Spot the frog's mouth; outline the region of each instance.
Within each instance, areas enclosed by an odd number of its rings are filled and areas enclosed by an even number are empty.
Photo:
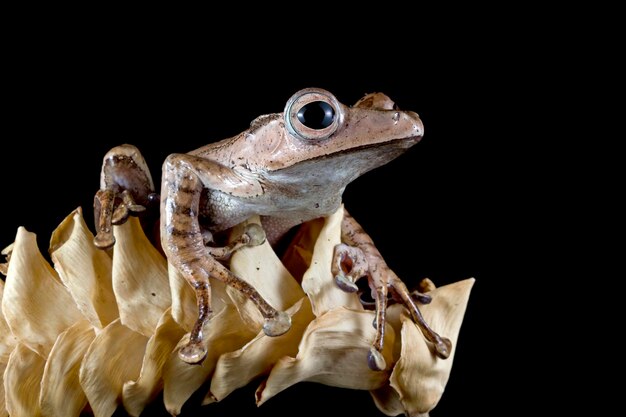
[[[290,166],[267,172],[267,176],[283,183],[297,183],[302,184],[306,183],[314,187],[326,187],[335,186],[341,189],[360,176],[369,171],[386,164],[404,153],[409,148],[420,140],[422,136],[413,136],[394,139],[381,143],[364,144],[332,153],[319,155]],[[276,177],[280,177],[279,181]]]

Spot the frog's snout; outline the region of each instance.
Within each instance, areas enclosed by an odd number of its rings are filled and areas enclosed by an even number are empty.
[[[418,114],[409,110],[408,112],[403,112],[411,121],[415,139],[416,142],[420,141],[423,136],[424,132],[424,126],[422,121]]]

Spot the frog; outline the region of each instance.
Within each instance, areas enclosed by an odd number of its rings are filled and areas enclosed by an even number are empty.
[[[252,121],[248,129],[234,136],[209,144],[187,153],[173,153],[163,162],[160,193],[156,189],[145,159],[134,145],[126,144],[114,147],[103,158],[99,188],[94,197],[94,211],[97,231],[93,242],[99,249],[110,249],[116,242],[111,228],[123,223],[131,216],[141,216],[147,207],[158,206],[160,213],[160,246],[167,259],[194,290],[197,302],[197,317],[186,343],[177,352],[181,360],[190,364],[201,364],[209,351],[203,340],[203,330],[212,320],[211,286],[209,278],[217,279],[241,292],[252,301],[264,318],[262,329],[267,336],[277,337],[291,328],[291,316],[272,307],[246,280],[230,271],[225,261],[235,251],[243,247],[259,245],[266,241],[275,246],[295,227],[311,220],[328,216],[336,212],[342,204],[342,196],[347,185],[371,170],[386,164],[403,154],[423,138],[424,126],[417,113],[402,110],[387,96],[381,92],[368,93],[351,106],[342,104],[333,94],[323,88],[305,88],[290,96],[282,112],[262,115]],[[366,276],[375,307],[373,324],[376,330],[367,359],[369,368],[383,371],[387,366],[382,355],[385,326],[385,312],[390,300],[404,304],[439,358],[448,358],[452,347],[450,340],[439,335],[429,327],[420,313],[418,304],[431,301],[427,294],[409,290],[387,265],[370,237],[346,210],[341,227],[342,243],[335,247],[331,269],[337,286],[344,291],[359,292],[358,280]],[[251,223],[232,242],[215,246],[215,237],[252,217],[259,216],[261,224]]]

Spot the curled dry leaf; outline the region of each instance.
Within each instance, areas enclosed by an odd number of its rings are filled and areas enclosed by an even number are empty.
[[[87,403],[87,399],[80,385],[79,378],[79,370],[84,356],[95,337],[94,329],[88,320],[83,320],[76,323],[60,334],[55,343],[46,362],[42,379],[39,400],[43,416],[78,416]]]
[[[295,356],[298,350],[298,346],[305,329],[314,317],[310,305],[308,298],[303,297],[286,312],[292,317],[292,328],[286,333],[277,337],[268,337],[261,331],[253,339],[240,349],[221,355],[217,363],[215,371],[212,377],[210,391],[205,397],[203,404],[221,400],[236,389],[244,386],[260,375],[267,374],[277,361],[283,356]]]
[[[121,322],[127,327],[149,338],[154,332],[160,318],[164,312],[171,304],[171,297],[169,283],[167,262],[159,252],[154,248],[145,235],[137,217],[132,217],[124,224],[114,228],[114,234],[116,241],[113,258],[113,287],[118,304]]]
[[[17,338],[13,335],[4,317],[1,308],[0,311],[0,391],[0,413],[0,417],[4,417],[8,416],[8,412],[6,410],[4,390],[4,373],[11,353],[17,344],[18,342]],[[2,301],[4,290],[4,281],[0,280],[0,304]]]
[[[111,259],[106,252],[98,249],[92,244],[94,236],[88,228],[83,219],[81,210],[77,209],[64,219],[52,234],[50,245],[50,255],[61,280],[75,301],[82,315],[95,327],[101,329],[117,318],[119,314],[111,282]]]
[[[62,284],[57,274],[41,255],[37,246],[35,234],[31,233],[21,226],[18,230],[8,269],[2,303],[2,310],[13,335],[26,345],[46,359],[59,334],[76,322],[82,320],[82,316],[70,294]]]
[[[4,375],[4,385],[6,405],[6,409],[11,417],[37,417],[42,416],[41,410],[39,406],[39,393],[40,383],[43,375],[45,363],[45,359],[40,355],[20,342],[11,353]]]
[[[292,326],[288,332],[278,337],[267,337],[261,329],[263,318],[254,304],[233,288],[228,288],[227,292],[238,310],[242,319],[250,329],[254,329],[259,333],[240,349],[223,354],[218,361],[211,381],[211,390],[205,397],[203,404],[221,400],[234,390],[244,386],[258,376],[266,374],[280,357],[287,355],[295,355],[304,329],[313,318],[309,302],[300,286],[285,267],[267,241],[260,245],[241,249],[232,255],[230,266],[231,270],[254,287],[268,303],[278,310],[285,311],[292,317]],[[260,219],[256,216],[235,229],[233,235],[239,235],[244,226],[252,222],[260,224]]]
[[[303,290],[282,263],[266,240],[263,244],[251,247],[245,247],[235,252],[231,257],[230,270],[254,287],[261,296],[274,308],[281,311],[286,310],[305,296]],[[243,321],[253,323],[259,330],[263,324],[264,320],[257,307],[240,292],[229,286],[226,290],[242,317]],[[260,224],[259,216],[255,216],[234,229],[233,235],[239,235],[245,226],[250,223]]]
[[[126,327],[117,319],[104,328],[95,338],[89,347],[82,362],[79,374],[80,384],[96,417],[109,417],[113,415],[122,397],[123,384],[127,381],[136,380],[139,376],[147,341],[146,337]]]
[[[188,341],[188,335],[183,337],[166,362],[163,368],[164,398],[166,409],[173,415],[179,415],[183,405],[191,396],[210,376],[213,372],[218,358],[224,353],[237,350],[256,335],[256,330],[250,329],[241,319],[235,307],[231,304],[227,304],[219,311],[215,313],[205,326],[203,333],[205,342],[209,347],[207,356],[201,365],[191,365],[182,361],[178,355],[178,349]]]
[[[331,272],[331,265],[335,246],[341,243],[341,222],[343,218],[343,205],[335,213],[327,217],[315,243],[309,269],[303,274],[302,287],[310,299],[315,316],[319,317],[326,312],[337,307],[343,307],[359,311],[363,309],[356,293],[347,293],[338,287]]]
[[[176,323],[188,332],[190,332],[194,325],[198,315],[196,300],[196,296],[191,286],[176,269],[173,265],[168,264],[169,285],[171,293],[171,314]],[[219,311],[227,304],[231,304],[230,298],[226,293],[225,285],[223,282],[210,278],[212,305],[213,311]]]
[[[427,413],[434,408],[441,398],[451,371],[455,349],[453,348],[451,355],[447,360],[441,360],[432,354],[432,350],[416,325],[403,310],[400,315],[400,325],[401,343],[400,356],[392,372],[389,385],[371,393],[379,409],[389,415],[406,413],[409,417]],[[458,336],[471,290],[475,280],[473,278],[437,288],[428,294],[432,296],[432,303],[420,307],[424,317],[436,332],[444,334],[451,339],[453,346],[457,346]],[[397,305],[391,308],[398,309],[402,308]]]
[[[376,331],[373,327],[374,313],[369,311],[357,311],[338,307],[318,317],[310,323],[304,334],[296,357],[284,357],[277,362],[264,385],[257,390],[257,404],[261,405],[269,399],[290,386],[303,381],[316,382],[332,386],[355,389],[372,390],[381,387],[390,375],[386,372],[372,371],[367,364],[367,357]],[[385,332],[385,346],[382,353],[388,364],[392,362],[392,348],[395,336],[392,328],[388,325]]]
[[[164,312],[157,326],[155,333],[148,341],[139,377],[136,381],[128,381],[123,384],[123,403],[124,407],[131,416],[139,416],[143,410],[158,394],[163,389],[162,374],[163,366],[170,356],[176,345],[185,332],[172,318],[170,308]]]
[[[267,243],[235,252],[229,268],[253,285],[276,309],[285,310],[292,316],[292,330],[274,339],[261,332],[262,317],[250,302],[219,281],[211,280],[214,315],[203,331],[210,352],[201,366],[185,364],[176,354],[198,316],[194,291],[151,245],[134,217],[123,226],[115,228],[117,243],[111,256],[93,247],[92,236],[78,210],[70,214],[53,234],[50,251],[58,275],[39,254],[33,234],[20,227],[14,244],[5,288],[0,287],[2,310],[0,317],[0,371],[6,368],[4,384],[6,395],[0,395],[0,416],[27,416],[49,415],[78,416],[87,399],[96,417],[110,417],[121,403],[132,417],[140,415],[145,407],[163,388],[166,408],[175,416],[193,393],[209,379],[212,386],[203,403],[216,402],[261,375],[269,375],[255,395],[259,405],[298,381],[311,381],[345,388],[370,390],[378,408],[388,415],[400,414],[419,415],[433,408],[439,399],[449,376],[452,360],[441,361],[433,357],[425,339],[400,306],[390,306],[383,355],[392,368],[385,372],[370,371],[366,359],[374,336],[373,313],[363,310],[356,294],[345,293],[336,287],[330,268],[335,244],[339,243],[342,208],[332,216],[303,226],[281,263]],[[422,313],[435,330],[449,336],[455,346],[472,280],[434,290],[432,304],[423,306]],[[302,288],[287,270],[302,280]]]

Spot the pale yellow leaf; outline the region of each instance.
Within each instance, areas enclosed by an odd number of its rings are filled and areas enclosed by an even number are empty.
[[[80,384],[96,417],[110,417],[121,403],[123,384],[128,381],[136,380],[139,376],[148,338],[126,327],[117,319],[99,332],[89,347],[81,365],[79,373]]]
[[[95,247],[93,243],[93,235],[83,219],[81,210],[77,209],[64,219],[53,233],[50,244],[50,255],[56,269],[62,281],[74,299],[79,309],[93,326],[101,329],[119,316],[116,301],[113,293],[111,273],[111,259],[106,252]]]
[[[12,333],[10,328],[5,319],[1,309],[0,310],[0,364],[6,364],[8,362],[9,356],[15,346],[18,342],[17,338]],[[0,280],[0,303],[2,302],[4,290],[5,281]]]
[[[337,307],[344,307],[355,310],[364,310],[356,293],[347,293],[340,289],[335,283],[331,268],[335,246],[341,243],[341,224],[343,217],[343,205],[333,214],[328,216],[315,244],[310,267],[305,273],[302,282],[302,288],[310,298],[314,314],[319,317],[328,311]]]
[[[172,264],[168,264],[169,283],[171,294],[171,314],[175,321],[184,329],[188,332],[193,328],[198,316],[198,310],[195,292],[191,286],[177,270]],[[226,292],[225,285],[223,282],[210,278],[212,307],[213,311],[219,311],[227,304],[233,304]]]
[[[301,282],[305,272],[310,267],[315,243],[325,223],[324,218],[319,218],[307,222],[299,226],[294,237],[286,249],[284,254],[281,259],[284,265],[298,282]]]
[[[374,314],[369,311],[356,311],[339,307],[318,317],[309,324],[302,339],[297,356],[281,358],[272,369],[266,382],[256,391],[257,405],[260,405],[283,390],[299,382],[310,381],[343,388],[373,390],[383,385],[389,376],[388,372],[372,371],[368,365],[368,355],[375,336],[375,330],[372,325]],[[392,363],[392,348],[395,336],[392,328],[387,325],[385,332],[384,348],[382,353],[386,363]]]
[[[283,356],[295,356],[298,351],[298,346],[305,329],[314,318],[308,298],[303,297],[286,312],[292,317],[292,326],[290,330],[281,336],[275,337],[266,336],[262,331],[253,339],[240,349],[221,355],[218,361],[211,382],[210,393],[205,397],[204,404],[216,401],[220,401],[236,389],[246,385],[258,376],[269,373],[273,365]]]
[[[132,217],[122,225],[113,228],[116,241],[113,251],[113,264],[112,269],[114,293],[116,297],[120,315],[121,323],[125,326],[148,337],[152,335],[162,314],[171,304],[171,298],[166,260],[149,241],[143,232],[138,218]]]
[[[4,389],[4,372],[11,353],[18,342],[11,332],[9,327],[5,320],[1,308],[0,310],[0,417],[4,417],[8,416],[8,412],[6,411]],[[2,300],[4,289],[4,281],[0,279],[0,304]]]
[[[39,394],[40,386],[45,364],[45,359],[33,350],[29,349],[26,345],[19,343],[15,348],[11,354],[4,375],[4,383],[6,406],[7,411],[11,417],[37,417],[42,416],[41,410],[39,406]]]
[[[401,316],[402,327],[401,332],[402,344],[400,358],[394,367],[390,380],[390,384],[397,392],[406,414],[412,416],[427,413],[435,407],[441,397],[449,377],[455,353],[460,329],[474,279],[465,280],[438,288],[429,293],[432,297],[432,303],[420,306],[421,313],[434,331],[449,338],[453,347],[450,357],[444,360],[437,357],[433,354],[432,346],[427,342],[419,329],[413,322],[407,314]]]
[[[391,416],[396,416],[405,413],[404,407],[397,392],[387,383],[379,388],[369,391],[377,408],[386,415]]]
[[[129,381],[124,383],[123,390],[123,402],[125,410],[132,416],[139,416],[143,410],[158,394],[163,389],[162,372],[162,368],[179,341],[185,332],[172,318],[170,308],[164,312],[157,326],[155,334],[148,340],[142,366],[139,377],[136,381]]]
[[[89,321],[83,320],[76,323],[60,334],[50,353],[44,369],[39,400],[43,415],[51,417],[78,417],[87,403],[87,399],[79,383],[79,369],[85,353],[95,337],[95,332]]]
[[[251,247],[245,247],[238,250],[231,256],[230,270],[236,275],[251,285],[271,306],[280,311],[285,311],[305,295],[299,284],[291,275],[278,258],[269,244],[266,240],[263,244]],[[234,302],[244,321],[260,329],[265,321],[255,304],[239,291],[231,287],[227,287],[226,291]],[[260,217],[256,216],[237,226],[234,231],[234,235],[238,235],[245,226],[250,223],[260,224]]]
[[[221,310],[217,311],[204,328],[203,334],[208,347],[207,357],[201,365],[191,365],[184,362],[178,357],[178,349],[189,337],[185,336],[179,345],[170,356],[163,369],[164,391],[164,402],[167,410],[173,415],[179,415],[183,405],[198,388],[212,375],[218,358],[224,353],[233,351],[238,349],[254,337],[256,333],[243,323],[234,305],[225,305]]]
[[[5,396],[4,385],[4,374],[6,369],[7,363],[5,362],[0,362],[0,417],[6,417],[8,416],[8,412],[6,408]],[[7,361],[8,363],[8,359],[7,357]]]
[[[13,334],[24,344],[46,358],[58,335],[70,326],[83,318],[70,294],[61,282],[56,273],[43,257],[38,249],[35,234],[30,233],[21,226],[18,230],[8,270],[2,302],[2,308],[4,316]]]
[[[188,332],[191,330],[197,318],[198,312],[196,302],[196,296],[193,289],[173,265],[169,262],[168,267],[168,276],[171,295],[171,314],[175,321],[184,329]]]

